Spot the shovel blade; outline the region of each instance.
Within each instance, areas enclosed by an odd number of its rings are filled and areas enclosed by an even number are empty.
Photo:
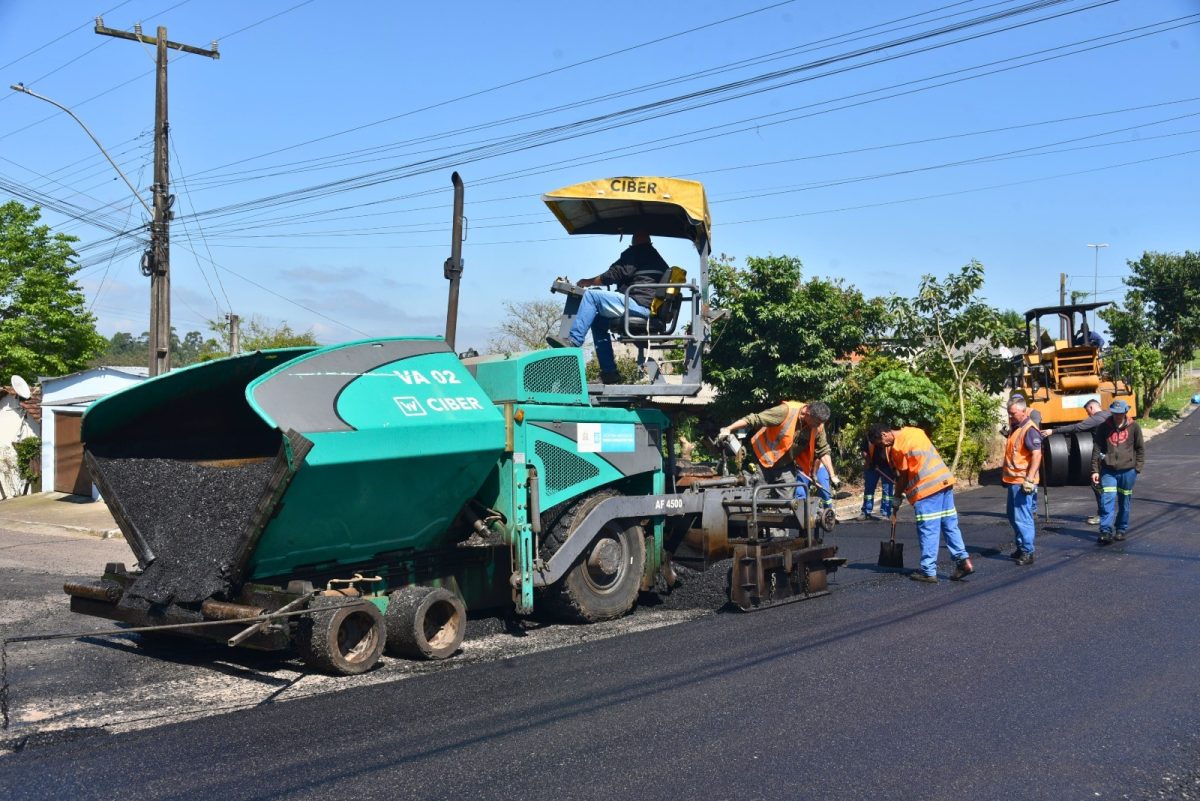
[[[884,541],[880,543],[880,551],[878,561],[878,566],[888,568],[903,568],[903,543],[891,541]]]

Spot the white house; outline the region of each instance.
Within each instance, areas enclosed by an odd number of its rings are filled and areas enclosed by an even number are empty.
[[[128,367],[94,367],[62,377],[41,377],[42,399],[42,490],[99,497],[82,459],[83,447],[80,435],[83,413],[90,404],[100,398],[145,380],[148,375],[148,366]]]
[[[6,499],[21,494],[25,487],[25,483],[21,476],[14,445],[22,439],[39,436],[41,431],[40,423],[36,413],[36,407],[31,411],[18,392],[11,387],[0,387],[0,499]]]

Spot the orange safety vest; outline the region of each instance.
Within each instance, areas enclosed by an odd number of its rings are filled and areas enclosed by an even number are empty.
[[[1025,434],[1034,423],[1031,416],[1020,426],[1009,434],[1005,447],[1005,455],[1002,473],[1002,482],[1006,484],[1021,484],[1025,482],[1030,464],[1032,452],[1025,446]]]
[[[784,401],[789,410],[788,414],[782,423],[776,426],[765,426],[755,433],[751,440],[752,447],[760,465],[769,469],[785,458],[790,451],[794,439],[796,427],[805,404],[792,401]]]
[[[889,461],[896,472],[896,486],[912,504],[954,485],[954,477],[925,433],[916,427],[902,427],[896,435],[890,450]]]
[[[817,430],[809,430],[808,445],[807,449],[795,457],[795,463],[798,469],[811,478],[815,478],[813,471],[814,467],[815,445],[818,433],[821,429],[820,425]]]

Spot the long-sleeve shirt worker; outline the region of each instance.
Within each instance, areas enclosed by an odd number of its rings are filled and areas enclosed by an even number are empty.
[[[1101,462],[1111,470],[1125,470],[1133,467],[1139,474],[1143,468],[1145,452],[1143,435],[1139,425],[1131,420],[1122,428],[1118,429],[1110,420],[1095,430],[1091,468],[1091,473],[1100,473]]]
[[[650,307],[657,290],[653,288],[637,288],[641,284],[661,283],[664,275],[669,267],[651,243],[629,246],[621,255],[598,279],[601,284],[615,284],[618,292],[630,289],[629,295],[632,300],[646,308]]]
[[[1078,433],[1091,432],[1100,426],[1112,416],[1112,412],[1107,410],[1101,410],[1078,423],[1067,426],[1054,429],[1054,433],[1059,434],[1066,435]]]
[[[753,428],[782,425],[791,410],[784,402],[761,413],[753,413],[746,415],[744,419],[749,427]],[[793,464],[796,455],[807,450],[811,433],[802,421],[798,421],[791,449],[790,456]],[[819,462],[823,457],[831,455],[831,450],[825,430],[824,424],[817,429],[814,453],[814,462]]]

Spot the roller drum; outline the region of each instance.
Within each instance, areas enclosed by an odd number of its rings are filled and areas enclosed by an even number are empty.
[[[1090,485],[1091,463],[1093,448],[1093,440],[1090,434],[1077,434],[1070,436],[1070,482],[1074,485]]]
[[[1043,466],[1041,472],[1042,482],[1047,486],[1062,486],[1067,483],[1070,473],[1070,462],[1071,448],[1066,437],[1059,435],[1051,435],[1043,440]]]

